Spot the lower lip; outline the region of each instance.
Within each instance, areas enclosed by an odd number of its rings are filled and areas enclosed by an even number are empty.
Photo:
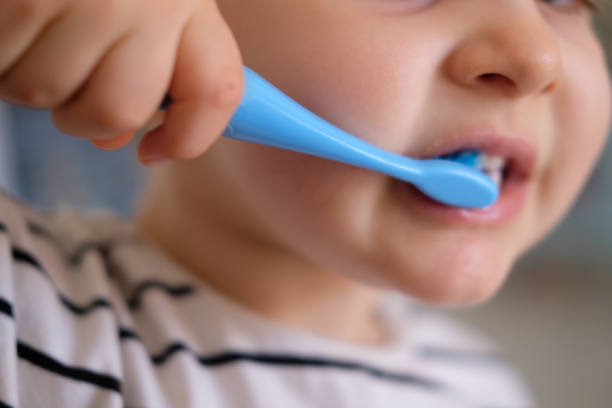
[[[439,203],[427,197],[412,185],[398,181],[401,199],[405,201],[414,210],[423,215],[433,217],[450,223],[462,225],[495,225],[510,221],[516,217],[524,206],[526,200],[528,187],[528,180],[523,178],[504,179],[499,196],[495,203],[488,207],[480,209],[473,209],[453,207]]]

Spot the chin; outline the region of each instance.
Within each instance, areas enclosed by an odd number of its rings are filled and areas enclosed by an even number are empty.
[[[393,271],[388,271],[386,280],[393,288],[423,303],[430,305],[451,307],[472,306],[485,302],[498,292],[511,270],[514,263],[514,259],[509,260],[502,257],[471,257],[466,255],[459,257],[438,257],[428,263],[422,262],[418,265],[404,266]]]

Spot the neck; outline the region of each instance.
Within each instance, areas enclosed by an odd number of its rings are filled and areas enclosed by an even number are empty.
[[[385,341],[384,332],[375,317],[375,307],[381,292],[311,262],[263,233],[266,229],[256,224],[255,217],[249,217],[247,209],[241,208],[233,213],[228,213],[228,203],[240,203],[222,183],[198,178],[198,190],[184,180],[194,180],[187,175],[194,174],[193,164],[188,162],[173,164],[153,171],[157,172],[145,193],[135,217],[136,233],[153,242],[175,261],[229,299],[265,317],[327,337],[359,344],[376,345]],[[239,221],[235,214],[243,214]],[[203,194],[208,199],[199,199]]]

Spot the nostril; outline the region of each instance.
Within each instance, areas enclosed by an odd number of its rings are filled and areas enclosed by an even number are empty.
[[[557,85],[557,81],[553,81],[545,87],[542,92],[550,92],[556,89]]]
[[[485,82],[494,84],[497,83],[501,85],[510,86],[514,86],[516,85],[514,81],[513,81],[509,78],[507,76],[495,73],[488,73],[484,74],[480,74],[479,79]]]

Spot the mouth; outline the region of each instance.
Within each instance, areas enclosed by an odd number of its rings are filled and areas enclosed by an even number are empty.
[[[460,135],[448,141],[443,141],[416,157],[425,159],[430,158],[440,158],[459,162],[475,168],[485,173],[495,182],[499,189],[499,196],[496,202],[488,207],[477,209],[458,208],[442,204],[432,200],[413,187],[404,183],[402,190],[402,199],[409,198],[409,204],[426,216],[432,216],[448,222],[473,225],[478,224],[483,225],[500,224],[516,217],[521,211],[526,200],[528,187],[534,175],[538,159],[538,151],[532,143],[523,138],[505,136],[501,134],[489,131],[483,131]]]
[[[537,151],[533,144],[524,139],[516,137],[508,137],[495,133],[482,133],[458,138],[448,143],[435,147],[424,155],[423,158],[431,158],[438,157],[453,160],[465,152],[480,153],[480,160],[475,160],[473,166],[486,173],[493,179],[499,178],[500,185],[507,180],[528,179],[533,175],[537,161]]]

